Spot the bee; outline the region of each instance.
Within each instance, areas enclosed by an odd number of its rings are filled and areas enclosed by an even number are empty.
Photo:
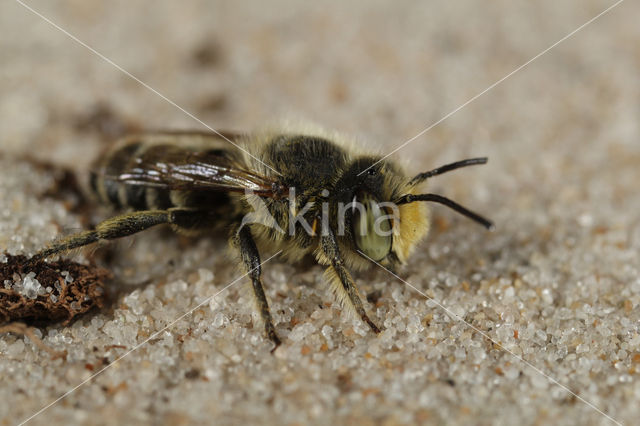
[[[278,251],[286,261],[295,262],[309,255],[326,268],[326,278],[333,293],[345,309],[359,317],[377,334],[381,331],[367,313],[350,271],[366,269],[374,261],[392,269],[405,262],[418,242],[427,235],[429,228],[429,213],[424,202],[440,203],[488,228],[493,227],[490,221],[441,195],[420,192],[419,187],[430,178],[458,168],[487,162],[487,158],[473,158],[453,163],[410,177],[397,165],[383,157],[359,152],[333,135],[319,131],[303,132],[264,131],[251,134],[182,132],[174,133],[147,133],[124,138],[99,159],[90,175],[90,187],[100,201],[129,211],[101,222],[93,229],[63,238],[35,254],[32,259],[36,261],[102,240],[110,240],[128,236],[161,224],[170,224],[176,232],[194,235],[206,232],[226,232],[232,255],[250,279],[257,311],[267,336],[277,347],[282,343],[276,332],[262,282],[260,253],[266,250]]]

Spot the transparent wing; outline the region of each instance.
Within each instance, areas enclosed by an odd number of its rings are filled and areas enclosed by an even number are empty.
[[[140,146],[127,162],[127,166],[116,174],[104,173],[107,178],[127,184],[164,188],[172,190],[240,192],[251,191],[261,196],[276,198],[280,197],[284,191],[277,180],[248,169],[244,163],[237,147],[215,134],[182,132],[142,135],[130,139]],[[240,136],[232,135],[236,140]]]

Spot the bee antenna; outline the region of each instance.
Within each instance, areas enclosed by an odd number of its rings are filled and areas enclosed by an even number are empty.
[[[434,202],[442,204],[478,223],[491,231],[495,228],[492,222],[476,213],[469,210],[457,203],[445,197],[435,194],[406,194],[394,202],[398,205],[412,203],[412,202],[423,201]]]
[[[489,161],[487,157],[481,157],[477,158],[473,158],[459,161],[442,166],[427,172],[421,173],[417,175],[410,181],[409,185],[414,186],[418,184],[431,177],[445,173],[459,168],[474,165],[485,164]]]

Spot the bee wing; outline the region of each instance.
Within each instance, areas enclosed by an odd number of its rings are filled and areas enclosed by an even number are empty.
[[[281,195],[282,189],[277,180],[248,169],[243,163],[238,148],[225,141],[213,134],[193,133],[167,133],[140,136],[135,139],[140,146],[127,162],[127,166],[114,175],[104,170],[106,178],[126,184],[156,187],[172,190],[242,192],[251,191],[260,196],[276,198]]]

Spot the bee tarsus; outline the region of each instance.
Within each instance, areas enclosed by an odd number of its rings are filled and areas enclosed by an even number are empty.
[[[274,350],[281,344],[274,327],[268,303],[261,280],[261,263],[258,249],[248,227],[245,226],[239,229],[234,235],[232,239],[233,243],[240,251],[243,265],[251,280],[254,294],[258,309],[264,326],[265,332],[268,337],[275,345]]]
[[[341,256],[337,240],[333,231],[330,228],[327,235],[321,237],[322,244],[322,248],[325,254],[330,259],[331,267],[339,279],[340,284],[344,290],[350,302],[347,306],[351,306],[362,320],[376,333],[380,333],[380,329],[368,316],[365,310],[360,296],[353,280],[350,274],[344,264],[343,257]],[[333,284],[337,286],[338,282]]]

